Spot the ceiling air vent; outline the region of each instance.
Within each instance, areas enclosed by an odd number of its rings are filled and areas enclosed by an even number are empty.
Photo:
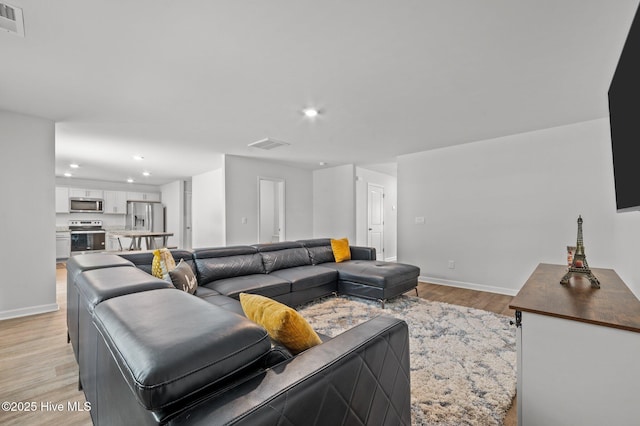
[[[22,9],[4,3],[0,3],[0,30],[7,31],[18,35],[24,37],[24,26]]]
[[[249,147],[260,148],[260,149],[269,150],[282,146],[290,145],[288,143],[269,138],[266,138],[261,140],[248,144]]]

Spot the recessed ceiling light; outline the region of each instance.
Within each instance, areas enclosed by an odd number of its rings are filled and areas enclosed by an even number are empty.
[[[70,164],[70,167],[73,168],[78,168],[80,167],[79,164],[75,163]]]
[[[147,177],[151,175],[151,173],[147,171],[143,171],[145,172],[142,172],[142,175]]]
[[[318,110],[314,108],[306,108],[301,112],[308,118],[316,118],[319,114],[319,110]]]
[[[134,179],[130,178],[128,178],[127,181],[129,183],[133,183],[134,181]]]
[[[133,159],[139,161],[144,160],[144,157],[140,155],[135,155],[134,154]]]
[[[323,161],[319,162],[320,167],[321,166],[323,166],[327,165],[327,163]]]
[[[67,172],[63,174],[65,175],[63,176],[68,177],[72,177],[72,174],[68,172]]]

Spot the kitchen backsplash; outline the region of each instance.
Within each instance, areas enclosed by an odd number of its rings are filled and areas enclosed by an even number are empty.
[[[58,213],[56,216],[56,226],[57,230],[62,230],[58,228],[68,226],[69,220],[102,220],[104,230],[121,230],[125,228],[125,219],[126,215],[114,215],[110,214],[88,213]]]

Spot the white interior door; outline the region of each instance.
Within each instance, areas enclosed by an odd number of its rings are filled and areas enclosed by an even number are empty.
[[[372,184],[368,184],[368,232],[367,234],[368,246],[376,248],[377,260],[384,260],[384,188],[381,186]]]
[[[271,243],[285,240],[285,183],[283,179],[277,179],[258,177],[258,190],[258,243]]]

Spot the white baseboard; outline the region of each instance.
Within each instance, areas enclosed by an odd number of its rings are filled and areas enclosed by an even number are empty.
[[[503,287],[488,286],[479,284],[463,282],[423,276],[419,276],[418,279],[420,282],[424,282],[447,286],[468,289],[479,291],[501,294],[505,295],[514,296],[518,293],[518,290],[502,288]]]
[[[385,258],[385,261],[390,262],[395,262],[397,261],[397,257],[394,256],[394,257]]]
[[[0,312],[0,320],[15,318],[43,313],[54,312],[59,310],[59,305],[55,303],[53,304],[42,305],[4,311]]]

